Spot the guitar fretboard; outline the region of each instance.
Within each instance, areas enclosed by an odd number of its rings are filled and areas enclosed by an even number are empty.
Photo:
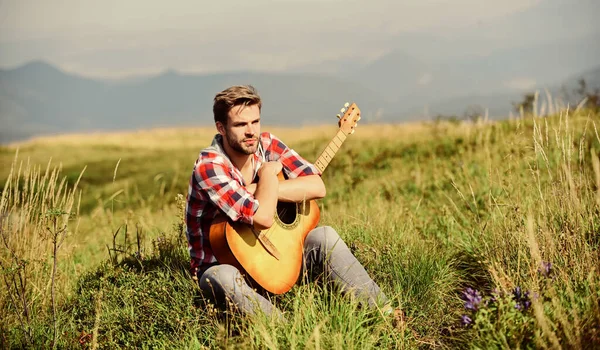
[[[345,140],[347,136],[342,130],[339,130],[335,136],[330,142],[318,158],[314,164],[319,170],[322,173],[329,164],[335,155],[338,151]]]

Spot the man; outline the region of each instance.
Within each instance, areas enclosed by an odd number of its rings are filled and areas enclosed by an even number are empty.
[[[267,132],[261,133],[260,129],[262,100],[253,86],[233,86],[215,95],[213,110],[217,134],[209,147],[201,151],[190,179],[186,209],[186,221],[192,273],[197,279],[204,294],[216,304],[223,307],[228,300],[238,310],[245,314],[254,315],[260,310],[266,314],[281,316],[280,311],[262,294],[252,289],[236,267],[218,263],[212,252],[208,238],[211,222],[220,212],[233,221],[240,221],[261,230],[270,228],[273,224],[277,201],[295,202],[323,198],[326,193],[325,186],[316,167],[304,159],[275,136]],[[387,299],[332,227],[317,227],[307,235],[304,248],[304,272],[312,277],[323,276],[325,281],[333,283],[344,293],[351,293],[369,307],[374,308],[384,305],[384,313],[392,311]],[[282,169],[289,180],[279,181],[277,175]]]

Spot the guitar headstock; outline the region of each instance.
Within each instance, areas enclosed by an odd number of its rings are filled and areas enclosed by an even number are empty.
[[[350,104],[346,103],[340,111],[343,114],[339,114],[336,116],[340,119],[338,124],[341,130],[347,135],[354,133],[357,124],[360,119],[360,110],[355,103]]]

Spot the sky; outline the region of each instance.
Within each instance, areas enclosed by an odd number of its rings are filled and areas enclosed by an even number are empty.
[[[284,71],[325,61],[350,59],[367,62],[391,51],[396,40],[406,35],[452,39],[452,35],[473,39],[474,43],[491,41],[485,35],[494,37],[493,50],[512,44],[508,29],[488,27],[478,35],[477,28],[539,5],[542,0],[331,0],[191,1],[106,0],[102,1],[78,0],[0,0],[0,68],[11,68],[33,60],[45,60],[65,70],[88,76],[114,78],[155,73],[170,69],[186,72],[214,72],[247,70]],[[591,22],[572,26],[564,31],[593,26]],[[472,45],[483,49],[486,45]]]

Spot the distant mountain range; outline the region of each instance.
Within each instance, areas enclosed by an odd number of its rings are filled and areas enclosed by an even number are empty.
[[[596,0],[544,0],[519,12],[456,28],[445,28],[442,32],[409,32],[373,39],[388,49],[386,53],[369,62],[350,56],[293,68],[284,73],[256,72],[237,72],[206,74],[188,74],[170,70],[158,75],[119,80],[94,79],[66,72],[44,61],[35,61],[13,69],[0,69],[0,144],[44,134],[105,130],[135,129],[163,126],[212,125],[212,99],[216,92],[235,84],[253,84],[264,98],[263,119],[266,125],[298,126],[309,124],[335,123],[335,115],[345,101],[356,101],[363,113],[362,122],[395,122],[430,119],[438,115],[464,115],[467,109],[487,110],[491,118],[505,118],[513,108],[512,103],[521,101],[525,93],[547,88],[554,97],[576,89],[579,79],[583,78],[590,89],[600,88],[600,30],[597,19],[600,3]],[[358,41],[354,50],[363,50]],[[119,56],[108,56],[114,61]]]
[[[231,85],[238,84],[251,84],[257,87],[264,101],[263,114],[264,123],[271,125],[297,125],[336,122],[335,116],[346,101],[356,101],[367,110],[374,110],[381,101],[376,92],[337,78],[303,74],[278,74],[246,72],[204,75],[185,75],[172,71],[148,78],[122,82],[112,82],[90,79],[66,73],[48,64],[41,62],[34,62],[12,70],[0,71],[0,114],[2,129],[0,136],[3,142],[22,139],[39,134],[100,130],[112,130],[184,125],[209,125],[213,123],[212,112],[212,99],[216,93]]]
[[[266,125],[297,126],[312,124],[335,123],[335,115],[345,101],[355,101],[362,110],[365,122],[393,122],[429,118],[439,113],[461,115],[471,104],[488,108],[492,117],[507,116],[513,102],[520,100],[522,92],[499,87],[497,80],[490,78],[490,89],[477,88],[479,82],[485,79],[483,72],[468,74],[468,68],[477,65],[449,66],[430,66],[403,54],[396,52],[357,69],[356,75],[346,74],[344,78],[313,73],[288,73],[238,72],[200,75],[182,74],[171,70],[159,75],[132,80],[114,81],[91,79],[67,73],[47,63],[36,61],[11,70],[0,70],[0,141],[4,143],[25,139],[36,135],[88,131],[134,129],[164,126],[212,125],[212,99],[217,92],[233,84],[253,84],[264,99],[263,120]],[[553,85],[552,92],[558,92],[561,85],[574,87],[578,78],[584,77],[590,86],[600,86],[600,65]],[[440,83],[435,82],[439,72],[446,72]],[[426,73],[436,67],[438,73]]]

